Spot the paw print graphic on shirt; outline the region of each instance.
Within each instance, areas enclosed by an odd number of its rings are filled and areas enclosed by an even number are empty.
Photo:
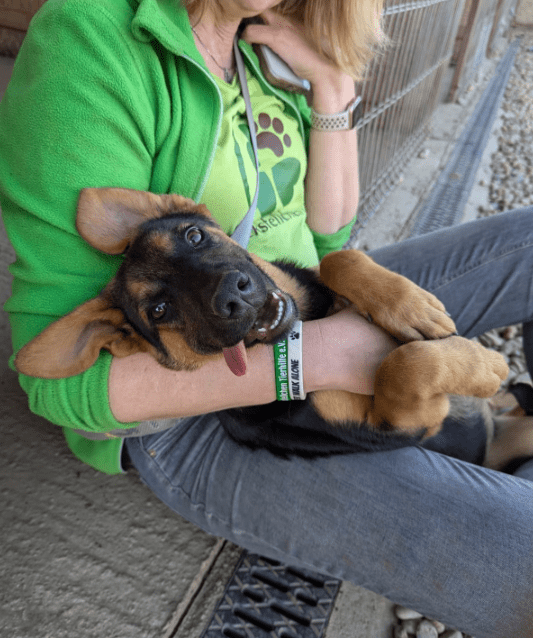
[[[284,147],[290,148],[292,142],[290,136],[286,134],[280,138],[284,131],[284,127],[282,121],[278,118],[271,119],[269,115],[265,113],[261,113],[258,118],[258,125],[256,122],[257,143],[259,149],[268,148],[279,158],[284,154]],[[274,132],[268,130],[270,127]]]
[[[258,209],[262,216],[268,215],[275,210],[278,199],[284,207],[293,199],[294,187],[300,177],[301,167],[300,161],[292,157],[283,157],[292,144],[290,136],[284,132],[283,122],[278,118],[271,118],[267,113],[260,113],[256,125],[257,143],[259,151],[269,149],[276,159],[280,157],[280,161],[275,161],[270,168],[265,168],[262,161],[260,173],[260,187],[258,203]],[[253,159],[250,145],[249,150]]]

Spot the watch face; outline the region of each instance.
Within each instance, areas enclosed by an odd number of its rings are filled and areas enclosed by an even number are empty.
[[[357,121],[362,118],[363,112],[363,102],[361,97],[359,97],[353,113],[353,117],[355,121]]]
[[[362,117],[363,113],[363,104],[361,96],[358,96],[355,100],[350,110],[351,112],[351,124],[353,128]]]

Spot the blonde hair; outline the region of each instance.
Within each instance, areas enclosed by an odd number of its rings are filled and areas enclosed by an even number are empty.
[[[356,80],[361,79],[365,68],[375,54],[382,49],[386,42],[381,26],[381,17],[383,0],[283,0],[274,9],[281,14],[294,19],[303,25],[306,36],[314,47],[323,55]],[[181,0],[189,13],[199,17],[214,2],[221,11],[221,0]]]

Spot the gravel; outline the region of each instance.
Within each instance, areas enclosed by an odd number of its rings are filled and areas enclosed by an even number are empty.
[[[501,126],[498,139],[498,148],[491,158],[491,181],[489,187],[489,205],[478,208],[478,217],[483,217],[533,204],[533,91],[533,33],[528,33],[523,36],[520,50],[517,55],[501,105]],[[510,373],[502,388],[518,382],[532,383],[526,368],[521,341],[522,331],[520,325],[490,331],[476,339],[487,347],[501,352],[507,360],[510,368]],[[392,638],[473,638],[468,635],[396,604],[394,611],[396,619],[392,629]]]
[[[533,95],[531,89],[533,78],[533,35],[527,34],[523,38],[520,50],[517,55],[515,62],[502,103],[500,115],[502,123],[498,143],[498,149],[493,155],[491,164],[492,176],[490,187],[490,205],[479,210],[480,217],[520,207],[533,205],[533,159],[531,153],[533,146]]]
[[[478,217],[484,217],[526,206],[533,206],[533,93],[531,89],[533,85],[533,33],[523,34],[520,50],[517,55],[502,102],[500,111],[501,123],[498,139],[498,149],[491,157],[491,181],[489,187],[489,205],[478,208]],[[506,328],[490,331],[477,339],[487,347],[500,351],[506,358],[510,367],[510,374],[503,387],[519,382],[531,383],[523,355],[521,338],[522,334],[521,326],[511,326]]]

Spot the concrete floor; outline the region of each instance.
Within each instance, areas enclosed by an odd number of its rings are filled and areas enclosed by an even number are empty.
[[[241,552],[237,547],[208,535],[167,510],[141,483],[131,476],[106,477],[72,458],[58,428],[31,414],[14,373],[7,368],[7,360],[11,352],[7,315],[0,311],[0,399],[2,442],[0,450],[0,545],[2,549],[2,578],[0,582],[0,638],[147,638],[199,638]],[[376,247],[400,238],[418,204],[438,174],[471,106],[453,104],[440,107],[433,120],[432,133],[426,144],[430,155],[412,160],[401,183],[358,239],[360,247]],[[381,638],[390,634],[391,602],[348,583],[342,585],[326,634],[327,638]],[[0,303],[9,295],[10,277],[5,266],[14,258],[2,226],[0,234]],[[12,60],[0,58],[0,98],[11,72]],[[474,90],[470,105],[476,102]]]

